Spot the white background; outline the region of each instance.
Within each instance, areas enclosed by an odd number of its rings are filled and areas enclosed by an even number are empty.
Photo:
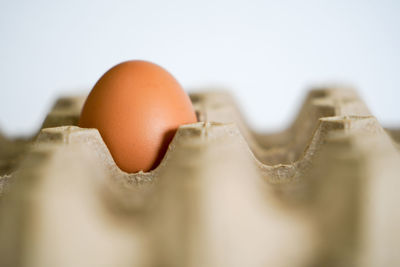
[[[213,0],[191,1],[87,1],[79,0],[6,1],[0,0],[0,129],[9,135],[30,134],[37,130],[53,102],[60,95],[87,92],[104,72],[117,63],[130,59],[145,59],[159,64],[171,72],[187,90],[212,86],[228,88],[235,95],[249,123],[256,129],[267,130],[281,128],[287,125],[296,113],[307,89],[312,85],[323,83],[338,82],[352,85],[356,87],[375,115],[385,125],[400,125],[399,99],[400,67],[400,1],[355,1],[347,0],[331,1],[217,1]]]

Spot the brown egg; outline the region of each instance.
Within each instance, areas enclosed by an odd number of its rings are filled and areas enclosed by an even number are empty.
[[[82,110],[78,126],[85,128],[97,128],[115,161],[119,168],[127,172],[149,171],[157,166],[163,157],[173,136],[180,125],[197,122],[196,117],[191,101],[180,85],[171,74],[158,65],[144,61],[127,61],[115,66],[105,73],[94,86],[87,99]]]

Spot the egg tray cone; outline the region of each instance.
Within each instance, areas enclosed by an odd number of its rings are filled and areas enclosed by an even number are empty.
[[[129,174],[117,168],[97,129],[84,129],[76,126],[85,97],[68,97],[59,99],[47,117],[39,133],[28,139],[0,139],[0,266],[133,266],[137,267],[158,266],[212,267],[259,266],[289,267],[308,266],[400,266],[400,210],[398,206],[400,202],[400,155],[399,150],[400,130],[384,130],[354,90],[341,88],[312,89],[306,97],[296,119],[286,130],[278,133],[262,134],[251,131],[243,119],[232,97],[227,92],[215,91],[190,94],[200,122],[180,127],[159,166],[154,171]]]

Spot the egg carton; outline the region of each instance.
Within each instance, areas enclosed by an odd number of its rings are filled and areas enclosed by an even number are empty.
[[[262,134],[250,130],[229,93],[218,91],[191,93],[191,97],[199,122],[181,126],[175,135],[160,165],[151,172],[125,173],[117,167],[97,130],[76,127],[85,96],[67,97],[58,100],[46,118],[38,134],[28,139],[0,139],[0,266],[133,266],[137,267],[158,266],[212,267],[259,266],[287,267],[316,266],[400,266],[400,210],[398,206],[400,202],[400,131],[383,129],[354,90],[343,88],[322,88],[309,91],[294,122],[283,132]]]

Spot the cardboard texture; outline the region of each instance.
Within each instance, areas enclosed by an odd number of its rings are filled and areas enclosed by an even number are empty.
[[[263,134],[253,132],[247,126],[231,96],[225,92],[192,93],[191,98],[200,122],[180,127],[160,165],[153,172],[129,174],[117,168],[97,129],[83,129],[76,126],[85,97],[68,97],[59,99],[47,117],[39,133],[31,139],[10,140],[4,137],[0,137],[0,266],[134,266],[138,267],[157,266],[214,267],[255,266],[293,267],[298,266],[400,266],[400,211],[398,207],[400,182],[399,130],[384,130],[353,89],[323,88],[310,91],[293,123],[283,132]]]

